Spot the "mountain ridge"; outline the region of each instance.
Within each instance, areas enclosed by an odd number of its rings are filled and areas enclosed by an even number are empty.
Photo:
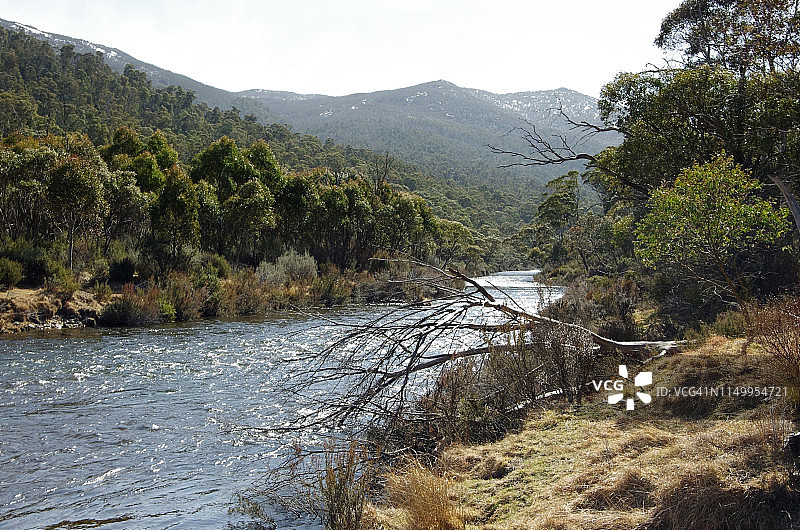
[[[572,169],[581,169],[582,165],[574,164],[551,168],[500,168],[508,159],[493,154],[487,145],[512,149],[524,147],[514,129],[533,126],[544,136],[564,136],[577,143],[579,139],[571,134],[561,112],[575,120],[596,123],[599,119],[596,99],[567,88],[499,94],[480,89],[461,87],[442,79],[401,88],[336,96],[259,89],[231,92],[204,84],[182,74],[175,73],[137,59],[119,49],[81,39],[43,31],[26,24],[0,19],[0,26],[30,34],[57,48],[66,44],[74,45],[77,53],[103,53],[103,61],[120,74],[128,64],[145,73],[155,87],[178,85],[195,93],[197,100],[222,109],[235,107],[245,115],[251,115],[263,123],[282,123],[298,132],[378,151],[385,151],[445,178],[484,181],[495,178],[532,180],[541,183]],[[612,138],[604,140],[592,137],[581,148],[589,152],[597,152],[616,141]]]

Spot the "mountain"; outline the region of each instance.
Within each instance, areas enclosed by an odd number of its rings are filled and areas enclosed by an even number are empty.
[[[514,150],[524,150],[524,144],[515,128],[535,126],[537,132],[545,137],[564,136],[577,143],[565,120],[558,113],[557,108],[576,121],[598,122],[596,99],[568,89],[499,94],[458,86],[442,80],[399,89],[337,97],[265,90],[230,92],[203,84],[190,78],[141,61],[118,49],[67,36],[45,32],[23,24],[0,19],[0,25],[12,30],[26,32],[59,48],[67,43],[73,45],[77,53],[101,53],[105,62],[117,72],[123,72],[127,63],[146,73],[154,87],[177,85],[194,92],[198,100],[222,109],[237,107],[244,115],[253,115],[263,123],[278,123],[289,125],[294,131],[391,154],[441,178],[474,183],[488,182],[505,187],[542,183],[571,169],[582,169],[578,164],[538,168],[498,168],[511,161],[509,157],[493,155],[488,145]],[[597,136],[585,140],[579,149],[593,153],[616,142],[618,138]]]
[[[243,99],[261,102],[268,112],[259,118],[290,125],[297,130],[342,143],[362,146],[379,151],[388,151],[429,170],[441,168],[444,158],[457,162],[457,167],[476,169],[492,175],[503,172],[496,167],[509,161],[508,157],[495,157],[486,145],[521,149],[523,145],[515,128],[535,126],[537,131],[544,136],[563,135],[570,137],[569,125],[559,113],[559,109],[576,121],[599,122],[596,99],[568,89],[500,94],[457,86],[443,79],[405,88],[337,97],[259,90],[252,90],[238,93]],[[614,138],[592,138],[585,141],[582,149],[595,153],[613,142]],[[540,179],[563,173],[571,167],[539,168]],[[506,175],[521,172],[517,169],[504,171]]]

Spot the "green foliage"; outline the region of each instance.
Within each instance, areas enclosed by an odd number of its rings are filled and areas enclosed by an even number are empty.
[[[317,265],[315,259],[307,253],[299,254],[293,250],[289,250],[278,258],[276,264],[278,269],[284,271],[288,278],[293,281],[304,280],[310,280],[317,276]]]
[[[59,162],[51,173],[47,188],[47,195],[50,208],[56,219],[56,225],[66,232],[69,244],[69,268],[73,269],[73,251],[76,232],[84,228],[97,227],[100,223],[100,217],[107,207],[105,200],[101,178],[105,167],[100,160],[92,160],[75,155],[71,155]],[[87,148],[91,150],[94,147],[89,144]]]
[[[217,278],[227,278],[231,273],[231,267],[227,260],[222,256],[215,254],[204,254],[202,260],[204,269],[205,269],[214,274]]]
[[[95,281],[95,283],[91,286],[90,291],[94,294],[96,299],[101,302],[104,302],[110,299],[113,293],[111,286],[106,282]]]
[[[800,20],[797,15],[797,5],[789,0],[773,0],[766,2],[759,0],[685,0],[663,20],[656,44],[662,48],[681,52],[688,64],[718,64],[735,71],[771,71],[796,68],[800,47]]]
[[[21,263],[4,257],[0,257],[0,285],[5,286],[6,290],[8,290],[16,286],[23,279],[23,268]]]
[[[757,196],[761,186],[727,156],[721,155],[706,164],[696,164],[683,171],[671,187],[663,187],[653,193],[648,205],[650,211],[637,228],[639,254],[646,264],[653,266],[660,263],[665,263],[706,278],[700,271],[716,268],[718,278],[738,302],[742,302],[747,288],[746,283],[736,272],[741,267],[736,263],[744,253],[755,248],[760,244],[775,242],[786,229],[786,211],[775,208],[771,202]],[[711,283],[715,283],[713,279],[705,279]]]
[[[195,183],[204,178],[214,186],[222,203],[233,189],[257,175],[274,196],[283,185],[286,170],[298,173],[326,167],[338,184],[359,175],[377,188],[386,183],[424,196],[437,216],[455,220],[473,229],[512,231],[529,218],[536,201],[527,193],[519,193],[520,189],[536,190],[535,178],[521,177],[486,182],[485,174],[496,171],[495,162],[480,162],[481,167],[468,172],[456,162],[462,156],[430,154],[434,147],[440,153],[449,150],[452,143],[443,139],[435,145],[418,146],[426,152],[426,172],[387,156],[292,132],[283,125],[263,125],[250,117],[242,117],[238,109],[223,110],[195,103],[195,94],[180,87],[153,88],[144,74],[129,67],[119,76],[93,54],[79,56],[67,49],[63,55],[31,36],[1,30],[0,51],[14,57],[18,67],[4,72],[5,83],[0,85],[0,95],[4,87],[11,103],[5,116],[7,127],[2,133],[47,134],[86,133],[94,144],[103,146],[100,151],[109,168],[135,171],[139,188],[146,193],[158,191],[164,173],[178,161],[193,161],[190,173]],[[206,157],[199,154],[208,146],[217,145]],[[235,150],[230,142],[250,148]],[[5,118],[0,104],[0,127]],[[246,107],[247,99],[236,103]],[[54,87],[65,87],[60,93]]]
[[[141,279],[153,278],[162,283],[172,270],[190,271],[194,281],[213,289],[208,298],[223,291],[213,280],[199,280],[205,273],[225,277],[224,267],[212,272],[200,257],[206,251],[240,267],[271,261],[288,249],[314,264],[299,281],[311,281],[317,263],[330,263],[341,271],[367,269],[370,257],[381,249],[404,252],[422,259],[434,258],[483,271],[487,262],[509,259],[509,249],[497,232],[496,219],[510,220],[505,231],[514,224],[516,213],[491,214],[516,192],[502,195],[491,186],[469,189],[421,174],[414,167],[389,157],[295,133],[280,125],[263,126],[250,117],[242,118],[238,109],[223,110],[194,103],[194,94],[175,86],[155,90],[143,73],[128,67],[122,75],[115,74],[94,54],[78,56],[69,45],[59,52],[26,35],[0,30],[0,52],[15,64],[2,75],[0,125],[6,108],[6,137],[0,145],[0,236],[32,242],[29,254],[16,260],[23,265],[25,281],[35,286],[64,275],[60,261],[79,271],[108,268],[111,281],[132,282],[136,268]],[[324,297],[339,301],[349,287],[319,280]],[[495,236],[483,239],[473,227],[495,225]],[[463,222],[445,226],[433,213],[455,216]],[[135,264],[123,262],[127,255],[136,256]],[[430,200],[419,197],[412,190],[423,191]],[[215,307],[226,308],[222,295]],[[51,252],[54,245],[67,251]],[[437,255],[439,244],[448,247]]]
[[[198,210],[197,194],[192,182],[184,172],[176,166],[167,172],[165,185],[151,209],[151,221],[157,238],[167,245],[169,258],[172,266],[176,266],[180,250],[183,245],[193,245],[197,243],[199,237]]]
[[[746,336],[748,330],[746,321],[742,312],[734,310],[728,310],[718,315],[710,328],[715,334],[729,338],[736,338]]]

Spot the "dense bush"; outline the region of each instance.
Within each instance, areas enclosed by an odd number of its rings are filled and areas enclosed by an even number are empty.
[[[40,287],[48,280],[59,273],[63,266],[53,259],[47,249],[39,247],[24,239],[10,240],[0,245],[0,257],[4,257],[21,264],[23,268],[23,276],[22,285],[33,287]]]
[[[112,261],[109,267],[109,279],[114,282],[129,283],[133,281],[136,269],[136,262],[131,256],[126,256],[119,260]]]
[[[163,282],[162,295],[165,300],[169,303],[174,312],[174,318],[171,320],[183,321],[192,320],[198,318],[203,310],[207,294],[204,286],[196,287],[189,277],[185,273],[179,272],[171,272]]]
[[[317,277],[317,265],[315,259],[307,253],[299,254],[292,249],[286,252],[278,258],[276,264],[278,269],[284,271],[290,280],[296,281],[299,280],[309,280]]]
[[[345,304],[350,298],[352,293],[352,289],[348,284],[345,276],[332,272],[327,273],[313,280],[311,295],[312,299],[328,307]]]
[[[247,315],[263,313],[270,305],[270,300],[267,288],[261,282],[253,269],[246,268],[236,272],[231,277],[223,286],[223,305],[228,313],[236,315]]]
[[[288,280],[288,276],[286,272],[275,263],[264,261],[259,264],[255,272],[258,278],[264,284],[275,286],[282,286],[286,284]]]
[[[160,291],[156,288],[146,289],[139,289],[128,283],[123,286],[121,296],[115,299],[105,307],[100,316],[100,323],[109,326],[123,326],[146,325],[164,321],[159,302]]]
[[[23,278],[23,267],[19,262],[5,258],[0,258],[0,286],[4,286],[8,289],[10,289],[17,285]]]

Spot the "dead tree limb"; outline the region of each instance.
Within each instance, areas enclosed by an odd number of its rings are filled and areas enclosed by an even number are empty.
[[[389,308],[370,320],[337,328],[337,337],[320,350],[300,354],[286,361],[297,365],[291,370],[295,375],[282,383],[282,395],[289,401],[303,406],[285,430],[341,428],[361,429],[414,411],[415,401],[446,366],[473,359],[479,365],[499,353],[522,355],[526,351],[537,351],[539,356],[547,355],[548,348],[572,348],[569,343],[589,345],[589,350],[580,354],[584,362],[614,354],[641,359],[663,350],[676,351],[680,344],[673,342],[619,342],[601,336],[584,327],[547,318],[500,302],[482,285],[454,270],[443,270],[428,266],[432,277],[444,282],[464,281],[465,290],[442,289],[443,296],[431,301],[429,305],[409,304]],[[552,377],[543,380],[544,390],[565,387],[556,379],[567,377],[555,363]],[[516,333],[520,339],[513,344],[509,337]]]

